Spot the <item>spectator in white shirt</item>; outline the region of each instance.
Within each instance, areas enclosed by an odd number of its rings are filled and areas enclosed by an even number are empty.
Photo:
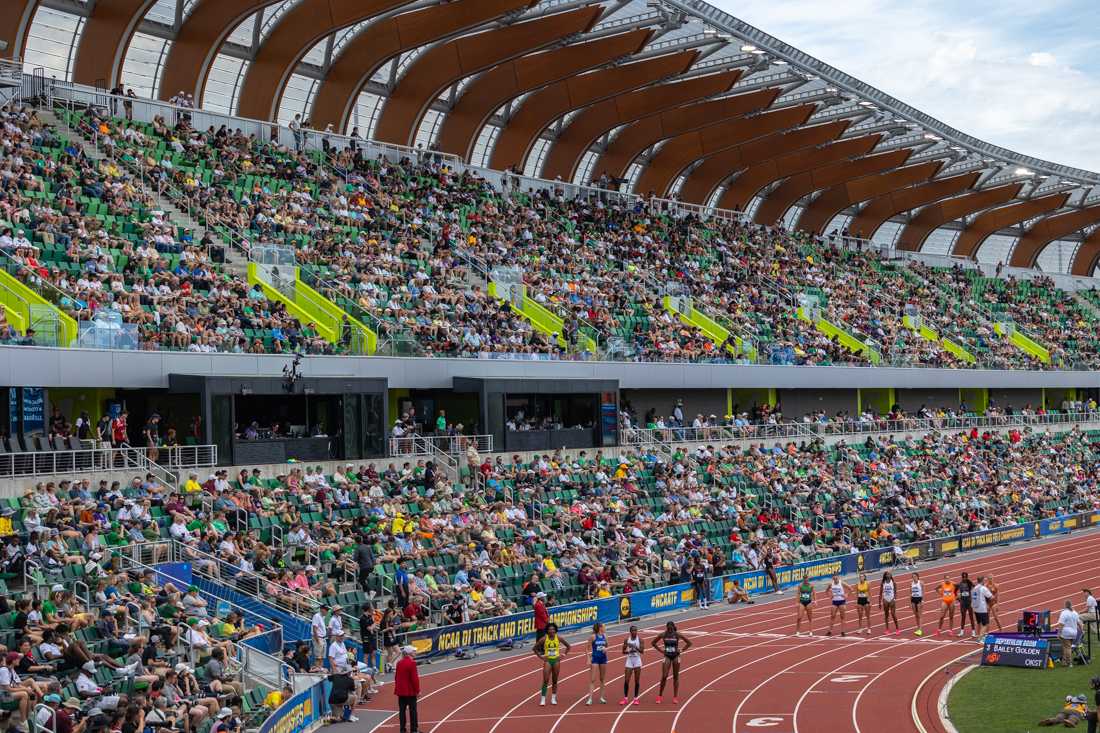
[[[328,604],[323,604],[313,616],[311,620],[311,633],[313,645],[313,654],[315,663],[318,664],[322,663],[326,655],[327,626],[324,615],[329,609]]]
[[[1071,600],[1066,600],[1063,609],[1060,613],[1057,623],[1053,625],[1052,629],[1058,629],[1059,637],[1061,644],[1061,663],[1068,667],[1072,667],[1073,657],[1073,647],[1079,637],[1081,626],[1080,616],[1073,608]]]
[[[334,639],[338,636],[342,636],[344,632],[342,625],[342,615],[343,607],[337,604],[333,606],[331,616],[328,623],[328,633],[329,637]]]
[[[988,629],[989,621],[989,600],[993,598],[993,593],[984,585],[985,577],[978,577],[977,583],[971,591],[971,603],[975,616],[977,624],[977,639],[981,644],[985,633]]]
[[[350,672],[349,659],[349,655],[344,643],[344,634],[341,629],[333,634],[333,639],[328,648],[328,657],[332,673],[337,674],[345,674]]]
[[[1098,605],[1097,600],[1093,595],[1089,588],[1082,589],[1085,596],[1085,614],[1084,618],[1090,620],[1098,620]]]

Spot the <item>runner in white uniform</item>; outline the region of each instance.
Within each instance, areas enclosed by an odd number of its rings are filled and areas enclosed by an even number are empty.
[[[829,588],[832,605],[830,621],[830,625],[827,635],[831,636],[834,623],[839,612],[840,618],[840,635],[845,637],[845,618],[846,596],[849,587],[840,579],[839,575],[833,575]]]
[[[911,587],[911,604],[913,611],[917,629],[913,632],[918,637],[923,636],[921,617],[921,610],[923,599],[923,586],[918,573],[914,572],[912,576]]]
[[[900,634],[900,629],[896,614],[896,593],[895,584],[891,573],[887,571],[883,575],[880,585],[879,609],[883,611],[886,628],[886,634],[890,633],[889,623],[892,617],[895,628],[895,634]]]
[[[644,649],[643,640],[638,635],[638,628],[632,625],[629,630],[629,636],[624,640],[621,651],[626,657],[624,679],[624,695],[619,704],[624,707],[630,699],[629,693],[631,677],[634,679],[634,692],[632,704],[639,705],[640,683],[640,675],[642,666],[642,656]]]

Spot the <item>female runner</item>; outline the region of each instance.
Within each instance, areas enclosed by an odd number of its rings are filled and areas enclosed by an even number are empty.
[[[652,640],[651,644],[653,648],[664,653],[665,658],[662,664],[662,676],[658,695],[655,699],[655,703],[661,704],[670,670],[673,677],[673,703],[678,705],[680,661],[679,657],[682,651],[687,651],[692,646],[692,642],[686,637],[679,633],[674,622],[669,621],[664,632]],[[681,651],[680,647],[681,643],[685,644]]]
[[[586,705],[592,705],[593,691],[596,682],[597,674],[599,679],[600,704],[606,704],[604,693],[607,661],[607,640],[602,623],[597,622],[593,627],[593,632],[589,639],[589,644],[591,651],[589,690]]]
[[[974,589],[974,584],[967,572],[962,572],[960,581],[956,586],[959,605],[960,607],[960,627],[957,635],[961,637],[965,635],[966,623],[969,618],[971,629],[971,636],[975,636],[976,624],[976,620],[972,605],[971,591]]]
[[[937,630],[937,635],[942,634],[945,618],[948,622],[948,632],[950,633],[953,628],[956,601],[958,594],[958,590],[955,584],[945,575],[942,581],[938,584],[937,589],[941,596],[942,603],[942,607]]]
[[[912,573],[911,590],[911,604],[913,611],[917,629],[913,632],[918,637],[923,636],[923,631],[921,625],[921,609],[923,601],[923,585],[917,572]]]
[[[559,675],[561,658],[569,652],[571,645],[559,636],[556,623],[550,622],[546,627],[546,635],[535,643],[533,652],[543,663],[543,676],[541,689],[540,706],[545,706],[548,685],[551,689],[551,705],[557,705],[556,695]]]
[[[826,635],[831,636],[834,624],[838,613],[840,617],[840,634],[842,637],[846,636],[845,629],[845,610],[847,593],[850,587],[841,580],[839,575],[833,575],[829,587],[832,603],[832,608],[830,618],[830,625]]]
[[[858,633],[871,634],[871,625],[869,595],[869,585],[865,573],[860,573],[858,577],[858,581],[856,585],[857,601],[857,613]]]
[[[801,623],[804,615],[808,624],[808,635],[813,636],[812,625],[812,621],[813,611],[812,606],[814,599],[814,588],[808,579],[804,578],[797,589],[796,620],[796,636],[801,635]]]
[[[782,594],[778,584],[777,574],[775,569],[778,562],[777,552],[774,545],[770,542],[765,547],[763,561],[764,570],[773,587],[773,591],[777,594]]]
[[[626,657],[624,679],[624,694],[619,704],[624,707],[627,703],[629,698],[630,681],[633,676],[634,686],[633,705],[639,705],[640,677],[642,665],[642,657],[644,650],[644,642],[638,635],[637,626],[633,625],[629,629],[629,635],[623,642],[621,651]]]
[[[896,614],[896,586],[892,575],[889,571],[885,571],[880,582],[879,607],[884,614],[886,630],[886,634],[890,633],[889,623],[891,618],[893,618],[895,630],[895,634],[900,634],[900,628]]]
[[[999,602],[999,590],[992,576],[987,575],[985,585],[994,596],[988,602],[989,612],[989,616],[996,624],[998,632],[1003,629],[996,609]]]

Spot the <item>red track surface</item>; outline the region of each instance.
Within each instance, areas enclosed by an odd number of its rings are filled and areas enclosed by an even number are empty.
[[[624,635],[609,636],[611,661],[607,669],[607,705],[585,706],[589,673],[585,630],[564,635],[576,648],[563,660],[557,706],[538,707],[541,667],[530,653],[493,660],[422,676],[419,729],[424,733],[719,733],[850,731],[902,733],[942,731],[935,704],[948,674],[963,666],[959,659],[980,649],[974,640],[934,635],[939,613],[938,599],[926,598],[923,622],[926,637],[917,639],[912,611],[904,597],[909,573],[898,573],[900,636],[884,637],[881,614],[872,602],[873,636],[820,637],[828,625],[829,602],[820,592],[815,607],[815,638],[794,637],[795,597],[767,606],[731,608],[677,623],[695,645],[682,656],[680,705],[671,705],[671,688],[660,706],[653,702],[660,675],[660,657],[650,649],[644,658],[642,705],[621,708],[623,661],[617,649]],[[966,557],[947,565],[921,569],[927,597],[944,574],[994,575],[1000,590],[999,614],[1004,625],[1014,627],[1019,611],[1029,608],[1058,608],[1067,597],[1078,601],[1081,586],[1096,584],[1100,536],[1091,534],[982,557]],[[368,708],[393,711],[396,702],[386,688]],[[639,625],[647,643],[667,620],[661,617]],[[398,730],[395,716],[374,729],[380,733]],[[849,603],[848,629],[855,627],[855,606]]]

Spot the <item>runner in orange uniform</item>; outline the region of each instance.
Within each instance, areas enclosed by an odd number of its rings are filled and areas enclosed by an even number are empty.
[[[937,635],[943,634],[944,619],[948,619],[948,631],[950,631],[953,627],[957,594],[957,586],[945,575],[942,581],[937,586],[937,590],[941,594],[942,606],[941,613],[938,624]]]

